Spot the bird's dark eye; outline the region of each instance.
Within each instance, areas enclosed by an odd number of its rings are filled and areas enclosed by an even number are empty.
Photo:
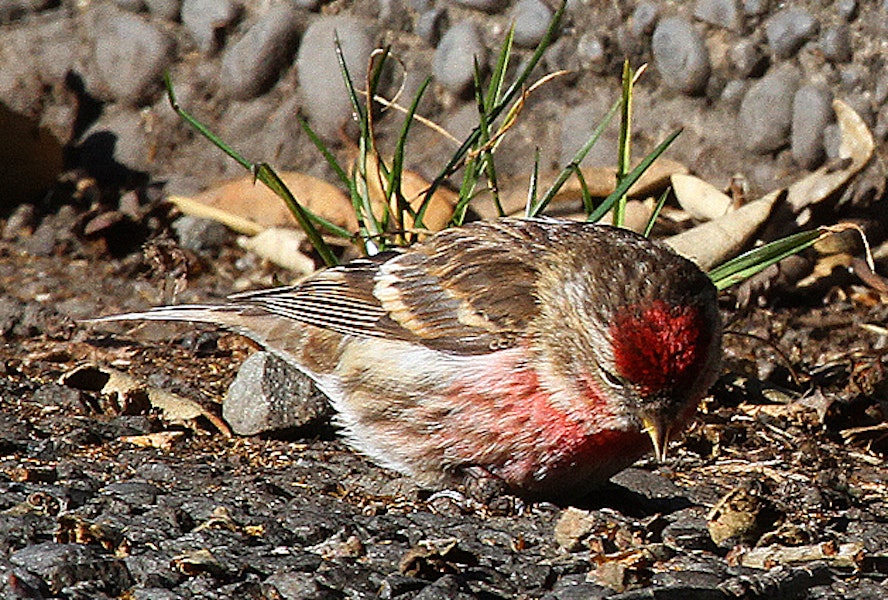
[[[613,387],[622,387],[626,384],[625,380],[621,377],[607,370],[608,369],[601,368],[600,370],[602,377],[607,384]]]

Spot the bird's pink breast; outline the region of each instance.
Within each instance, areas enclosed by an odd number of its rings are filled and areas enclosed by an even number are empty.
[[[453,383],[447,395],[455,410],[450,413],[455,417],[440,433],[447,439],[440,440],[452,460],[484,468],[516,488],[557,493],[561,487],[602,482],[650,449],[646,436],[639,431],[614,428],[614,420],[603,394],[592,384],[579,385],[580,392],[560,391],[557,397],[550,393],[542,383],[539,374],[523,362],[525,350],[513,349],[497,353],[496,364],[478,377]]]

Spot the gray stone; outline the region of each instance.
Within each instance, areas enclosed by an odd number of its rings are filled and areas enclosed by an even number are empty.
[[[842,63],[849,62],[852,58],[852,52],[849,28],[847,24],[840,24],[828,28],[823,31],[820,38],[820,45],[824,55],[827,59],[833,62]]]
[[[509,4],[509,0],[454,0],[455,3],[463,6],[488,13],[496,13],[501,11]]]
[[[352,116],[352,107],[341,72],[335,49],[335,37],[338,35],[344,59],[353,82],[360,82],[364,80],[369,57],[374,47],[374,34],[370,24],[353,16],[341,15],[320,18],[309,26],[304,35],[297,59],[298,77],[304,110],[314,130],[323,137],[334,138]]]
[[[788,144],[792,121],[792,108],[794,95],[798,87],[800,76],[799,70],[790,64],[769,71],[763,78],[751,85],[741,103],[739,118],[747,149],[758,154],[767,154]]]
[[[791,136],[791,148],[793,157],[798,164],[807,169],[814,169],[823,162],[825,155],[825,149],[823,143],[823,130],[833,120],[834,114],[832,107],[832,94],[825,89],[812,85],[807,85],[800,88],[794,96]]]
[[[241,9],[240,5],[233,0],[184,0],[181,11],[182,23],[201,52],[208,54],[218,50],[220,31],[227,29],[238,16]]]
[[[768,62],[767,58],[756,43],[752,39],[745,38],[738,41],[729,51],[728,57],[738,76],[745,78],[750,77],[760,76],[766,67]]]
[[[769,0],[744,0],[743,6],[744,13],[749,16],[756,16],[764,14],[768,11],[770,5]]]
[[[768,19],[765,25],[766,36],[770,47],[774,55],[780,58],[787,58],[792,56],[801,48],[803,44],[814,36],[819,28],[819,22],[805,8],[792,7],[783,10],[775,14]]]
[[[652,51],[654,62],[665,84],[670,87],[687,94],[698,94],[705,89],[711,70],[708,52],[701,36],[687,20],[679,17],[670,17],[660,21],[653,34]]]
[[[136,13],[142,12],[146,8],[145,4],[143,0],[113,0],[113,4],[125,11]]]
[[[80,163],[96,176],[114,178],[117,171],[123,168],[135,171],[146,171],[152,162],[149,155],[151,146],[148,134],[145,129],[142,116],[139,111],[118,107],[113,107],[83,134],[79,147]]]
[[[244,362],[229,389],[223,404],[223,417],[236,434],[249,435],[304,427],[330,415],[330,405],[320,393],[313,393],[313,385],[309,378],[281,359],[267,352],[256,352]]]
[[[436,81],[451,92],[458,94],[465,92],[473,83],[475,66],[475,60],[480,65],[485,65],[486,51],[481,40],[480,34],[475,24],[470,21],[463,21],[456,24],[448,30],[442,38],[435,53],[433,65],[433,71]]]
[[[107,591],[114,595],[120,594],[132,584],[132,579],[123,562],[110,556],[101,553],[93,547],[82,544],[63,544],[46,542],[28,546],[12,553],[9,558],[9,562],[39,576],[53,590],[60,590],[79,582],[92,581],[101,582]]]
[[[242,100],[255,97],[267,91],[277,80],[281,71],[291,60],[296,50],[299,31],[302,26],[302,13],[289,4],[280,4],[272,7],[249,29],[243,37],[224,52],[220,72],[221,88],[229,97]]]
[[[659,15],[659,8],[657,3],[646,1],[641,1],[636,6],[632,14],[630,30],[633,35],[637,37],[644,35],[650,35],[655,29]]]
[[[449,24],[449,20],[447,11],[439,8],[435,8],[422,12],[417,20],[414,32],[431,46],[436,46],[440,40],[443,33],[447,28]]]
[[[512,17],[514,24],[514,44],[523,47],[536,47],[542,39],[554,14],[548,5],[541,0],[519,0],[514,8]]]
[[[104,12],[95,22],[91,33],[95,40],[95,62],[102,87],[97,95],[121,102],[137,105],[147,103],[161,88],[163,71],[171,64],[174,47],[172,39],[160,28],[134,15],[123,13]]]
[[[694,12],[694,17],[700,20],[713,25],[735,31],[741,30],[743,26],[743,16],[738,0],[698,0]]]
[[[152,16],[162,19],[172,21],[176,20],[179,16],[182,4],[182,0],[144,0],[147,7]]]
[[[859,8],[857,0],[839,0],[835,5],[836,11],[844,20],[850,22],[856,19],[859,12]]]
[[[216,220],[204,219],[189,215],[184,215],[173,222],[172,227],[176,232],[181,245],[185,248],[197,252],[218,250],[229,238],[228,228]]]

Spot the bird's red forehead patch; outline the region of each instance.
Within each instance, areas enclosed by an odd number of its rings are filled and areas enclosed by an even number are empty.
[[[711,336],[699,310],[692,306],[672,306],[661,300],[656,300],[648,307],[640,310],[636,307],[627,307],[617,313],[610,326],[615,362],[618,373],[640,388],[645,393],[653,393],[670,388],[690,386],[697,375],[705,358]]]

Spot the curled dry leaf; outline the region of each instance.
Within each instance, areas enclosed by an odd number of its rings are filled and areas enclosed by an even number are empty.
[[[218,184],[198,195],[183,202],[180,196],[171,199],[183,212],[220,221],[247,235],[254,235],[263,229],[269,227],[297,226],[296,221],[282,200],[264,184],[255,181],[251,174],[243,177]],[[357,224],[349,198],[337,187],[323,180],[300,172],[285,171],[277,173],[297,200],[307,209],[335,224],[352,231],[357,231]],[[196,214],[201,209],[200,204],[217,210]],[[231,219],[224,215],[234,215]]]
[[[733,202],[731,198],[711,184],[697,177],[682,173],[677,173],[671,176],[671,181],[676,198],[680,206],[695,219],[702,221],[708,221],[716,219],[724,215],[730,211]]]
[[[314,271],[316,267],[314,261],[302,251],[306,240],[306,235],[301,229],[272,227],[252,237],[238,237],[238,245],[277,265],[304,276]]]
[[[179,431],[171,430],[142,435],[126,436],[121,436],[120,440],[140,447],[160,449],[166,451],[170,451],[176,441],[185,435],[185,431]]]
[[[832,567],[839,568],[858,568],[866,555],[865,545],[861,542],[853,542],[840,544],[831,541],[823,543],[790,547],[776,545],[745,550],[734,556],[734,560],[740,565],[748,568],[765,569],[771,569],[780,565],[797,565],[817,561],[823,561]]]
[[[183,424],[195,428],[198,418],[203,417],[210,421],[226,438],[231,436],[230,429],[219,417],[203,408],[200,404],[188,399],[147,385],[126,373],[98,365],[86,364],[77,367],[60,376],[59,383],[77,389],[115,396],[117,406],[126,406],[131,402],[130,398],[147,398],[151,407],[159,410],[164,418],[173,423]]]
[[[873,138],[866,125],[857,113],[845,103],[837,100],[833,104],[842,136],[840,155],[844,160],[839,165],[827,165],[792,184],[786,189],[775,190],[735,211],[668,239],[667,243],[679,253],[695,261],[702,268],[706,270],[732,257],[745,245],[768,218],[777,200],[785,195],[785,202],[793,210],[798,213],[808,206],[831,196],[866,165],[872,157],[874,146]]]
[[[730,258],[746,245],[751,237],[769,217],[776,202],[782,195],[783,189],[769,194],[719,218],[708,222],[669,238],[665,242],[681,255],[694,261],[705,271]]]

